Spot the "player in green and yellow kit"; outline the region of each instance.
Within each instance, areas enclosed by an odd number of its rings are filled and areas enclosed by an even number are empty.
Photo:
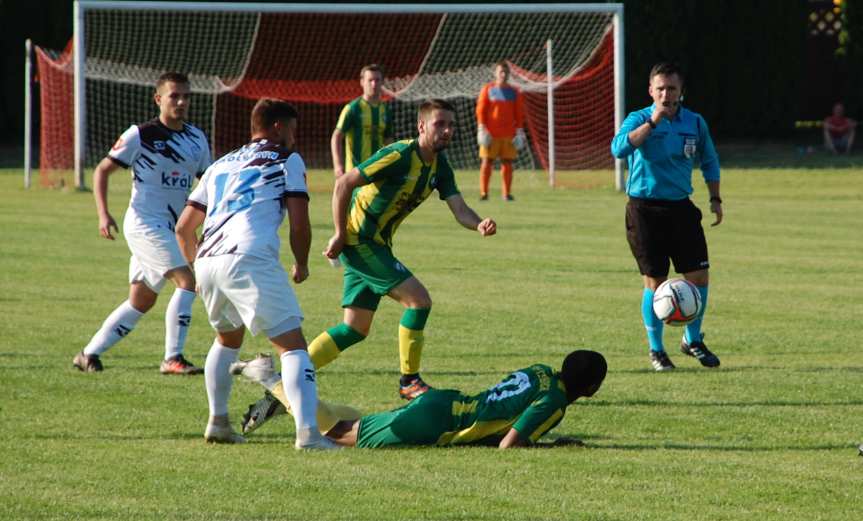
[[[425,287],[392,253],[392,238],[399,224],[436,189],[461,226],[488,236],[496,234],[496,223],[491,219],[481,219],[465,202],[456,185],[453,172],[443,151],[448,146],[454,131],[454,107],[444,100],[428,100],[420,106],[418,117],[418,138],[398,142],[383,148],[366,161],[336,179],[332,202],[335,231],[323,254],[332,259],[338,258],[344,266],[342,308],[343,322],[319,334],[309,345],[309,354],[316,370],[333,361],[342,351],[366,338],[381,298],[386,295],[401,303],[405,308],[399,325],[400,397],[410,400],[429,390],[429,386],[419,376],[425,325],[431,309],[431,299]],[[250,406],[243,420],[243,432],[254,430],[274,416],[285,411],[283,397],[276,394],[280,386],[274,385],[273,392]]]
[[[571,353],[564,359],[560,373],[546,365],[536,364],[513,372],[498,384],[476,395],[466,395],[457,390],[444,390],[432,389],[403,407],[388,412],[366,415],[357,420],[341,420],[327,433],[327,437],[342,445],[366,448],[424,445],[494,444],[501,448],[533,445],[543,435],[560,423],[568,406],[578,398],[593,396],[599,389],[606,375],[607,365],[603,355],[593,351],[579,350]]]
[[[309,352],[316,367],[321,367],[332,361],[346,348],[361,341],[368,335],[381,296],[388,295],[406,307],[400,322],[399,341],[401,380],[400,396],[409,400],[429,390],[419,375],[421,353],[424,342],[423,332],[431,307],[431,299],[425,287],[392,253],[392,240],[398,225],[436,189],[460,224],[487,237],[496,233],[496,223],[491,219],[482,219],[466,204],[457,187],[452,169],[443,151],[449,144],[455,128],[455,109],[445,100],[428,100],[421,105],[418,116],[419,138],[397,142],[380,150],[369,159],[336,180],[332,203],[335,231],[323,254],[332,259],[338,257],[344,265],[343,322],[319,335],[310,345]]]
[[[394,130],[392,114],[390,108],[382,99],[383,74],[379,64],[369,64],[360,70],[360,83],[364,93],[343,107],[335,129],[332,134],[330,143],[335,177],[339,177],[370,157],[380,148],[393,142]]]

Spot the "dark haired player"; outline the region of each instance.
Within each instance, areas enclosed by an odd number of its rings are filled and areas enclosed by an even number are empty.
[[[377,448],[401,446],[436,445],[440,446],[473,444],[490,445],[507,448],[535,445],[538,439],[560,423],[567,407],[580,397],[591,397],[599,390],[607,371],[607,364],[601,353],[585,350],[578,350],[570,353],[564,360],[559,372],[546,365],[536,364],[512,372],[498,384],[476,395],[468,395],[456,390],[431,389],[402,407],[391,411],[366,415],[359,418],[339,421],[325,435],[340,445],[366,448]],[[573,443],[572,439],[561,439],[565,443]]]
[[[251,118],[251,142],[225,155],[211,165],[192,194],[177,226],[177,239],[187,259],[194,263],[198,279],[198,289],[216,336],[205,363],[205,378],[210,414],[204,437],[211,443],[243,443],[245,439],[233,431],[228,420],[228,405],[232,384],[229,366],[236,361],[247,328],[253,334],[264,333],[280,355],[283,391],[294,413],[297,449],[331,449],[334,445],[319,434],[317,423],[317,393],[315,371],[309,359],[301,326],[303,316],[285,270],[279,260],[280,241],[278,230],[287,212],[290,225],[290,245],[295,261],[289,277],[298,285],[309,276],[308,257],[311,238],[305,165],[301,157],[293,151],[298,114],[291,105],[283,101],[262,99],[253,108]],[[195,232],[203,223],[203,232],[199,244]]]
[[[648,337],[650,361],[656,372],[675,369],[663,346],[663,324],[654,313],[652,303],[655,290],[668,276],[671,260],[676,271],[698,287],[703,305],[700,316],[686,326],[680,349],[684,354],[694,357],[705,367],[719,367],[719,358],[704,345],[701,327],[704,312],[707,306],[709,261],[705,234],[701,225],[702,213],[689,198],[692,192],[692,171],[697,160],[709,191],[710,209],[717,217],[712,226],[720,224],[723,214],[720,192],[720,170],[718,157],[706,123],[702,116],[682,106],[683,75],[675,64],[661,63],[653,67],[649,76],[649,93],[653,100],[653,105],[629,114],[611,143],[611,152],[616,158],[628,158],[629,176],[626,189],[629,199],[626,209],[626,226],[628,242],[643,277],[642,316]]]

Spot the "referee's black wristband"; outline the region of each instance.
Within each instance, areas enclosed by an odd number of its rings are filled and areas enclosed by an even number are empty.
[[[722,204],[722,200],[721,198],[717,196],[712,196],[714,197],[710,197],[710,202],[717,202],[720,204]]]
[[[651,129],[656,129],[657,127],[656,123],[653,122],[652,119],[648,118],[647,122]]]

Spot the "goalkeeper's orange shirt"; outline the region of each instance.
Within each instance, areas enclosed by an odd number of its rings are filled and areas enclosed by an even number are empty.
[[[523,128],[524,120],[524,106],[523,95],[517,87],[507,84],[500,86],[493,82],[484,85],[477,101],[476,114],[478,124],[484,125],[493,138],[511,138],[515,136],[516,129]]]

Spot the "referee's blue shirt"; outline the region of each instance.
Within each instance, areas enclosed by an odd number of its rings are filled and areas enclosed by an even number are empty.
[[[629,113],[611,144],[611,154],[617,158],[627,158],[629,173],[626,191],[629,196],[639,198],[669,200],[683,200],[692,193],[692,171],[697,158],[700,162],[700,167],[705,181],[720,181],[719,160],[705,120],[698,114],[681,106],[673,120],[663,119],[640,147],[636,148],[629,142],[628,133],[647,122],[653,111],[654,105]]]

